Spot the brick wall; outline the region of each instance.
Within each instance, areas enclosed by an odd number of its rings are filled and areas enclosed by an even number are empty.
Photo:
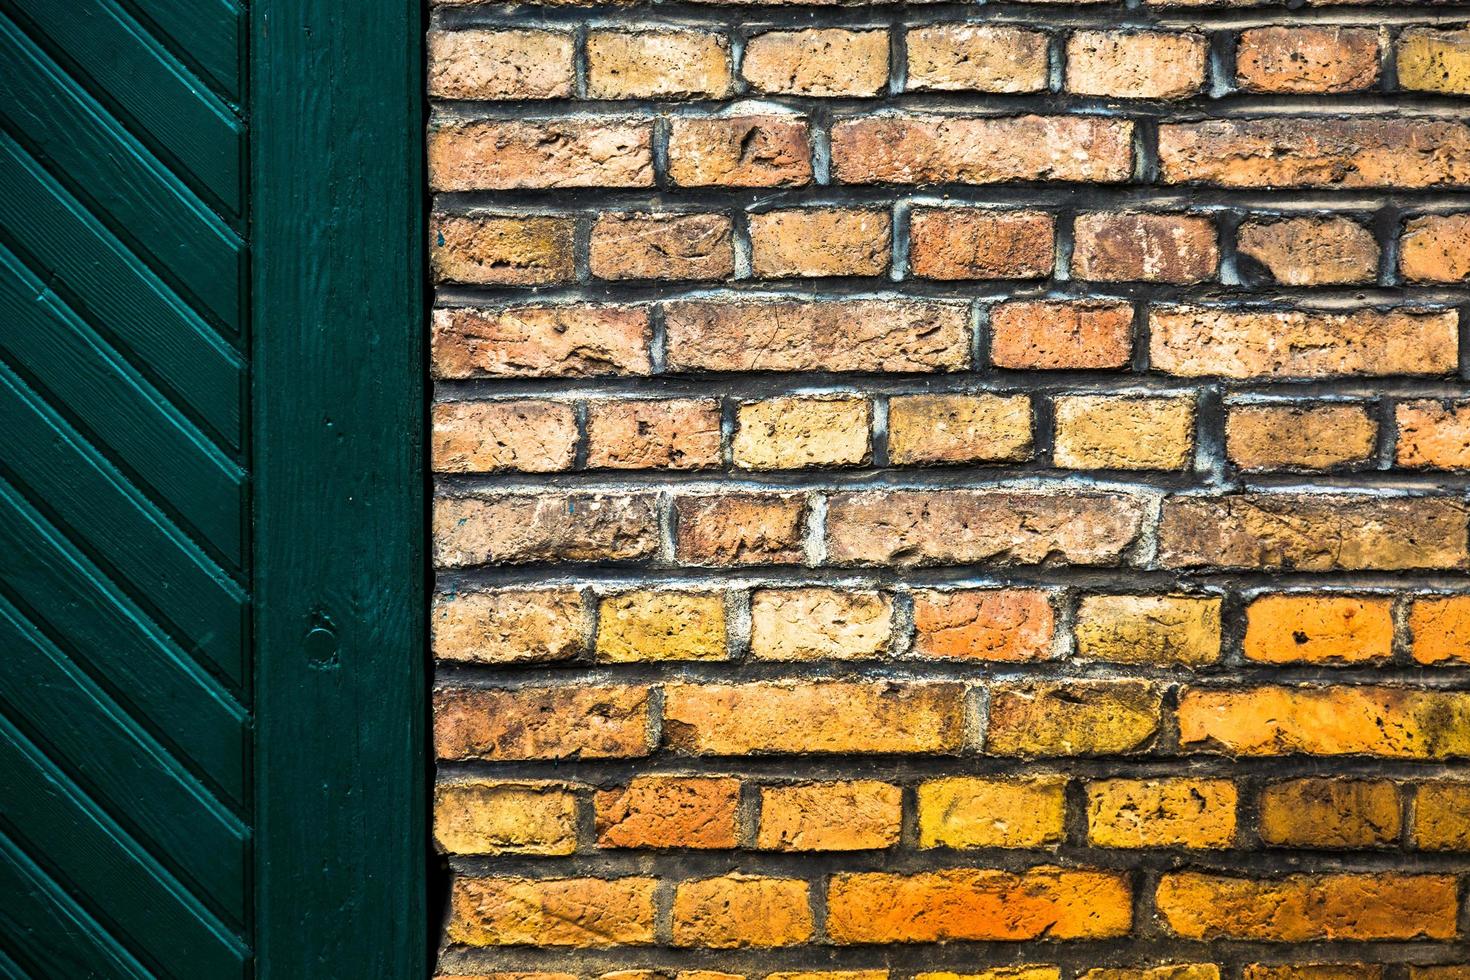
[[[1443,5],[875,4],[622,3],[532,6],[440,2],[430,31],[435,516],[435,835],[448,867],[444,975],[586,980],[1013,978],[1017,980],[1463,980],[1469,976],[1470,783],[1469,392],[1462,321],[1470,308],[1470,8]]]

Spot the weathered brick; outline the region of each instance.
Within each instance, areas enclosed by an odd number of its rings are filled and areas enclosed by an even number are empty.
[[[788,661],[831,659],[849,660],[883,656],[888,650],[893,629],[893,604],[890,597],[875,592],[815,588],[761,589],[753,593],[751,601],[750,655],[758,659]]]
[[[1397,429],[1396,462],[1403,467],[1433,469],[1470,469],[1470,402],[1450,402],[1421,400],[1402,402],[1394,408]]]
[[[1140,532],[1143,519],[1143,501],[1127,494],[1088,491],[962,490],[906,490],[833,493],[829,499],[827,521],[827,552],[830,563],[841,565],[931,565],[987,562],[1000,565],[1064,564],[1105,565],[1120,563]]]
[[[577,801],[567,784],[546,781],[514,782],[491,780],[456,780],[441,782],[434,789],[433,826],[436,844],[442,852],[452,854],[487,854],[568,855],[575,851],[577,840]]]
[[[804,185],[812,180],[807,120],[799,115],[760,115],[698,118],[681,116],[671,119],[668,152],[668,174],[675,183],[684,186],[782,187]]]
[[[1193,397],[1148,398],[1129,396],[1075,395],[1055,398],[1055,433],[1053,460],[1057,467],[1077,469],[1144,469],[1177,470],[1188,468],[1194,449],[1195,405]]]
[[[554,561],[632,560],[651,557],[659,548],[654,496],[647,494],[552,493],[548,494],[501,494],[484,497],[439,497],[434,502],[433,529],[436,563],[443,566]]]
[[[811,937],[813,930],[807,882],[799,880],[737,874],[681,883],[675,891],[673,903],[673,945],[720,948],[777,947],[803,943]]]
[[[614,662],[681,660],[718,660],[726,658],[726,626],[723,594],[713,592],[702,593],[659,590],[627,592],[604,597],[599,604],[596,650],[598,660]]]
[[[1248,660],[1276,663],[1358,662],[1386,658],[1392,654],[1393,626],[1390,599],[1347,596],[1281,594],[1263,596],[1252,601],[1246,609],[1247,623],[1243,652]]]
[[[1358,963],[1298,963],[1294,964],[1246,964],[1242,971],[1242,980],[1382,980],[1384,967],[1380,964]]]
[[[1442,759],[1470,755],[1470,693],[1386,687],[1339,686],[1335,687],[1261,687],[1245,689],[1187,688],[1181,692],[1178,711],[1181,744],[1185,749],[1218,751],[1241,756],[1301,754],[1326,756],[1363,755],[1390,758]]]
[[[1159,563],[1165,567],[1209,566],[1310,571],[1370,569],[1460,568],[1467,562],[1466,507],[1459,499],[1444,497],[1387,497],[1360,495],[1283,493],[1244,493],[1225,496],[1178,496],[1165,499],[1159,527]]]
[[[1416,597],[1411,607],[1408,624],[1411,638],[1411,651],[1414,659],[1422,664],[1459,663],[1470,663],[1470,596]]]
[[[886,211],[837,208],[800,208],[750,214],[748,220],[751,249],[751,268],[754,276],[775,278],[838,276],[880,276],[887,271],[891,256],[891,218]]]
[[[531,472],[560,472],[571,468],[574,459],[577,430],[574,408],[570,403],[537,400],[441,402],[433,405],[430,456],[435,473],[474,473],[504,471]]]
[[[1096,968],[1078,973],[1078,980],[1220,980],[1221,973],[1218,965],[1201,963],[1187,963],[1185,964],[1171,964],[1153,967],[1125,968]]]
[[[428,94],[438,98],[495,100],[565,98],[572,94],[574,78],[574,41],[571,32],[542,30],[471,30],[452,31],[432,30],[428,32]]]
[[[712,398],[594,401],[587,408],[588,468],[692,470],[718,466],[721,460],[721,420],[719,403]]]
[[[991,688],[985,749],[986,754],[1027,757],[1119,754],[1134,751],[1147,745],[1159,728],[1162,701],[1160,689],[1149,683],[1131,680],[1000,683]]]
[[[589,620],[580,595],[575,589],[532,590],[458,591],[436,596],[430,618],[433,632],[432,649],[437,660],[476,663],[516,663],[563,660],[585,651]]]
[[[1038,211],[1003,211],[965,207],[915,208],[910,223],[910,271],[916,277],[941,280],[980,279],[1028,279],[1049,277],[1053,272],[1054,219],[1050,214]]]
[[[654,940],[654,879],[641,877],[536,879],[509,877],[456,877],[453,881],[446,937],[449,942],[475,946],[605,947],[627,945],[651,945]]]
[[[464,308],[437,309],[433,312],[431,341],[434,376],[453,379],[480,377],[582,377],[604,375],[648,375],[651,370],[650,348],[652,333],[648,311],[643,307],[572,304],[561,306],[530,306],[491,310]]]
[[[1401,88],[1413,91],[1425,91],[1449,94],[1470,94],[1470,30],[1439,30],[1421,27],[1412,27],[1403,31],[1396,46],[1397,79]]]
[[[1470,783],[1451,781],[1435,781],[1421,784],[1416,791],[1411,837],[1415,848],[1433,851],[1470,851]]]
[[[998,967],[977,971],[968,971],[962,974],[951,972],[923,972],[915,974],[915,980],[1060,980],[1060,969],[1054,966],[1020,966],[1016,967]]]
[[[1126,935],[1131,925],[1131,890],[1125,875],[1107,871],[1037,867],[1023,872],[962,868],[939,870],[907,875],[884,872],[836,874],[828,887],[827,933],[832,941],[842,945],[881,943],[1107,938]]]
[[[1087,116],[1046,116],[994,117],[915,115],[908,114],[847,119],[834,123],[831,135],[832,172],[836,180],[850,184],[885,183],[905,184],[954,183],[981,184],[1020,180],[1047,180],[1110,183],[1125,181],[1132,170],[1132,123],[1125,120]]]
[[[604,279],[718,280],[732,277],[734,268],[731,218],[723,214],[657,214],[633,213],[603,213],[592,226],[589,247],[589,266],[593,276]]]
[[[1056,617],[1047,593],[1035,590],[1011,589],[976,590],[916,591],[914,595],[915,654],[926,657],[1013,661],[1046,659],[1051,656]]]
[[[899,842],[902,789],[892,784],[870,779],[761,787],[760,793],[760,819],[756,845],[760,849],[783,851],[846,851],[890,848]]]
[[[1374,454],[1378,424],[1364,405],[1322,403],[1317,404],[1244,404],[1228,406],[1226,414],[1226,453],[1230,461],[1245,470],[1305,469],[1316,470],[1368,462]]]
[[[1344,848],[1378,847],[1397,843],[1400,831],[1400,801],[1397,786],[1386,780],[1336,779],[1307,778],[1273,783],[1262,789],[1260,804],[1260,834],[1267,844],[1298,847]]]
[[[1114,369],[1128,366],[1132,350],[1133,307],[1125,301],[1023,301],[998,303],[991,311],[991,358],[996,367],[1020,369]]]
[[[697,565],[722,566],[801,563],[804,557],[806,499],[800,494],[761,493],[733,493],[714,496],[683,496],[675,499],[675,555],[680,562]]]
[[[1244,30],[1238,39],[1236,54],[1237,83],[1243,90],[1274,93],[1330,93],[1358,91],[1371,87],[1379,78],[1379,41],[1376,29],[1330,26],[1273,27]]]
[[[520,188],[591,187],[651,187],[654,182],[651,121],[567,118],[548,121],[499,120],[446,123],[430,130],[428,145],[428,170],[431,189],[438,191],[498,190]]]
[[[698,755],[723,755],[817,753],[954,753],[964,744],[963,685],[952,683],[789,681],[742,684],[671,684],[666,687],[664,713],[665,743],[676,751]]]
[[[1294,875],[1266,880],[1189,872],[1168,872],[1162,877],[1156,891],[1156,905],[1171,931],[1188,939],[1241,939],[1289,942],[1324,940],[1388,940],[1426,937],[1444,939],[1455,936],[1456,880],[1448,875],[1361,874]]]
[[[728,40],[721,34],[688,30],[619,31],[592,30],[586,38],[587,77],[587,96],[596,99],[723,97],[728,93],[731,83]]]
[[[1198,666],[1218,661],[1221,645],[1221,602],[1220,598],[1174,595],[1100,595],[1084,597],[1079,604],[1074,630],[1077,654],[1081,659],[1136,664]]]
[[[431,222],[431,268],[436,281],[488,285],[541,285],[565,282],[574,276],[574,222],[570,217],[548,216],[476,216],[464,217],[435,214]]]
[[[1399,271],[1408,280],[1426,282],[1460,282],[1470,279],[1470,213],[1435,215],[1412,218],[1405,223],[1400,242]]]
[[[1151,338],[1150,357],[1154,368],[1169,374],[1192,377],[1216,375],[1232,378],[1303,378],[1357,375],[1431,375],[1451,373],[1457,368],[1457,314],[1453,311],[1399,309],[1387,312],[1365,310],[1349,313],[1244,310],[1215,307],[1160,306],[1150,313]]]
[[[1178,847],[1194,849],[1218,849],[1232,847],[1235,839],[1238,796],[1235,785],[1226,779],[1171,778],[1167,779],[1109,779],[1086,784],[1088,841],[1096,847],[1139,849],[1161,847]]]
[[[868,456],[872,408],[867,398],[833,396],[775,398],[742,403],[737,410],[737,426],[732,445],[734,464],[744,468],[762,470],[854,465],[864,462]]]
[[[434,693],[434,741],[437,758],[449,760],[482,759],[497,761],[537,759],[600,758],[631,758],[646,755],[649,749],[648,690],[637,686],[579,687],[548,686],[511,689],[442,689]]]
[[[621,787],[599,791],[594,797],[597,843],[599,848],[706,849],[728,849],[737,846],[737,810],[740,788],[739,779],[724,777],[640,776]]]
[[[1371,231],[1355,221],[1345,218],[1302,218],[1248,221],[1237,230],[1237,248],[1244,261],[1239,264],[1249,274],[1256,262],[1278,283],[1303,286],[1371,283],[1377,278],[1380,250]]]
[[[1039,848],[1060,844],[1064,837],[1065,777],[1053,776],[1018,779],[957,777],[926,780],[917,789],[919,847],[924,848]]]
[[[1001,93],[1040,92],[1046,88],[1048,69],[1047,37],[1043,32],[1006,25],[939,24],[908,29],[905,44],[907,55],[907,89],[919,91],[975,91]]]
[[[1113,282],[1141,281],[1183,284],[1199,282],[1213,277],[1220,262],[1216,230],[1211,218],[1190,215],[1134,212],[1095,212],[1078,215],[1074,223],[1074,248],[1072,256],[1072,273],[1078,279]]]
[[[1203,34],[1147,31],[1075,31],[1067,42],[1066,89],[1072,93],[1120,98],[1179,99],[1198,93],[1204,84],[1208,42]]]
[[[742,62],[742,73],[755,91],[808,96],[873,96],[887,90],[889,41],[887,30],[847,30],[834,28],[791,31],[772,31],[756,35],[748,40]]]
[[[889,400],[888,429],[888,458],[892,466],[1022,461],[1030,457],[1032,449],[1032,411],[1030,399],[1024,395],[977,394],[896,395]]]

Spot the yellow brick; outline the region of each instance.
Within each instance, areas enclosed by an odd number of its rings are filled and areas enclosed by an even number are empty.
[[[1445,851],[1470,851],[1470,782],[1438,781],[1423,784],[1418,789],[1414,807],[1413,838],[1414,845],[1422,850]]]
[[[1181,847],[1206,849],[1228,847],[1233,843],[1236,827],[1237,789],[1228,779],[1178,779],[1149,780],[1121,779],[1092,782],[1087,785],[1089,839],[1095,846],[1120,848]]]
[[[889,410],[889,459],[893,465],[1011,461],[1025,460],[1030,456],[1032,447],[1032,417],[1030,400],[1025,396],[973,395],[953,394],[902,396],[891,398]]]
[[[918,789],[920,847],[946,847],[959,848],[1000,847],[1033,848],[1059,843],[1063,837],[1065,778],[1047,777],[1021,780],[951,777],[924,782]]]
[[[1470,30],[1444,31],[1422,28],[1409,28],[1402,33],[1397,48],[1397,69],[1399,84],[1403,89],[1451,94],[1470,94]]]
[[[897,786],[872,779],[839,782],[809,783],[786,786],[769,786],[761,788],[761,809],[757,847],[768,850],[791,851],[839,851],[889,848],[898,842],[901,820],[901,789]]]
[[[1085,597],[1079,605],[1075,629],[1078,656],[1085,659],[1119,663],[1200,665],[1215,662],[1219,657],[1221,641],[1221,599],[1213,597],[1118,595]]]
[[[871,409],[867,399],[836,397],[786,397],[742,404],[738,411],[738,427],[733,444],[735,465],[751,469],[792,469],[817,466],[858,464],[867,458]]]
[[[598,660],[617,662],[660,660],[717,660],[726,657],[726,627],[723,597],[717,593],[690,593],[667,591],[639,591],[606,597],[600,602],[596,646]]]
[[[1194,400],[1187,397],[1148,398],[1081,395],[1057,397],[1056,402],[1056,432],[1053,460],[1058,467],[1084,469],[1143,469],[1178,470],[1188,466],[1193,449]]]
[[[577,799],[566,784],[551,782],[454,781],[441,783],[435,788],[433,821],[436,842],[443,852],[453,854],[492,854],[509,853],[547,855],[569,855],[576,849]]]

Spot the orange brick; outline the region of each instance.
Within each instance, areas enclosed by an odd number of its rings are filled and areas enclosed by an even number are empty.
[[[463,308],[434,310],[431,337],[434,376],[441,378],[507,377],[584,377],[606,375],[648,375],[651,371],[650,345],[653,334],[647,309],[637,307],[574,304],[563,306],[517,307],[499,310],[482,310]]]
[[[1450,215],[1430,215],[1411,219],[1405,223],[1400,243],[1399,270],[1407,280],[1429,282],[1459,282],[1470,279],[1470,214],[1461,213]]]
[[[1004,25],[939,24],[912,28],[906,33],[907,71],[907,89],[921,91],[975,91],[1005,93],[1036,92],[1045,90],[1048,70],[1047,36],[1044,32]]]
[[[1398,431],[1396,461],[1398,465],[1409,468],[1436,469],[1470,469],[1470,402],[1445,402],[1422,400],[1404,402],[1396,405],[1396,423]]]
[[[913,465],[982,462],[1020,461],[1027,459],[1032,452],[1032,411],[1030,399],[1024,395],[962,394],[893,396],[889,401],[888,428],[888,454],[891,465]]]
[[[647,558],[657,550],[657,526],[652,495],[551,493],[547,494],[501,494],[485,497],[440,497],[434,501],[433,524],[436,564],[449,567],[543,561],[586,561]]]
[[[740,788],[739,779],[717,777],[645,776],[635,778],[625,787],[599,791],[595,797],[597,844],[599,848],[655,848],[727,849],[737,846],[736,812]]]
[[[1076,31],[1067,42],[1066,89],[1077,94],[1123,98],[1181,99],[1199,92],[1204,83],[1208,42],[1202,34],[1140,31]]]
[[[953,777],[924,781],[917,791],[919,842],[921,848],[1039,848],[1058,844],[1064,839],[1065,778],[1047,776],[1027,779],[1003,779],[968,777]]]
[[[887,30],[810,29],[797,31],[769,31],[748,39],[741,71],[755,91],[810,96],[873,96],[886,90],[889,71],[888,57],[889,43]]]
[[[1194,446],[1195,404],[1193,396],[1148,398],[1133,396],[1071,395],[1054,399],[1055,418],[1054,465],[1074,469],[1178,470],[1187,468],[1192,460]]]
[[[1147,746],[1159,728],[1161,712],[1161,692],[1155,685],[1135,680],[999,683],[991,688],[985,752],[991,755],[1034,757],[1126,753]]]
[[[940,591],[921,590],[914,592],[915,654],[927,657],[1012,661],[1047,659],[1052,655],[1055,617],[1047,592],[1027,590],[974,590]]]
[[[1173,778],[1169,779],[1113,779],[1087,783],[1088,840],[1095,846],[1133,849],[1175,847],[1198,849],[1216,849],[1232,847],[1235,838],[1238,795],[1234,784],[1224,779]]]
[[[1244,641],[1244,653],[1247,659],[1272,663],[1360,662],[1390,656],[1392,652],[1393,626],[1390,599],[1324,595],[1270,595],[1253,600],[1247,608],[1247,629]]]
[[[1379,847],[1396,843],[1400,832],[1400,800],[1397,788],[1390,780],[1318,779],[1313,778],[1272,783],[1263,789],[1261,796],[1260,834],[1267,844],[1301,847],[1344,848]]]
[[[760,818],[756,846],[761,849],[783,851],[845,851],[889,848],[898,843],[901,818],[901,789],[895,785],[873,780],[849,781],[766,786],[760,789]]]
[[[520,945],[586,948],[652,944],[654,940],[654,879],[630,876],[611,880],[592,878],[537,879],[508,877],[456,877],[453,881],[446,938],[451,943],[485,947]]]
[[[575,852],[577,841],[577,801],[567,784],[543,781],[511,782],[488,780],[456,780],[441,782],[434,789],[433,825],[435,841],[440,851],[451,854],[500,854],[567,855]]]
[[[721,420],[719,403],[712,399],[669,399],[665,400],[626,400],[591,402],[587,414],[588,468],[700,470],[718,466],[721,460]]]
[[[434,404],[432,414],[431,458],[434,471],[453,473],[510,471],[525,472],[557,472],[572,468],[578,431],[573,406],[562,402],[519,400],[515,401],[457,401]]]
[[[811,181],[812,173],[807,122],[803,116],[756,115],[714,118],[674,117],[670,128],[668,174],[677,185],[686,186],[777,187],[805,185]]]
[[[565,98],[572,94],[574,75],[574,39],[570,32],[538,30],[431,30],[428,34],[428,94],[438,98],[495,100]]]
[[[1291,468],[1316,470],[1369,461],[1373,456],[1378,425],[1363,405],[1313,404],[1228,406],[1226,421],[1226,450],[1230,461],[1244,469],[1254,471]]]
[[[431,190],[441,191],[497,190],[522,188],[593,187],[652,187],[654,180],[651,121],[567,118],[553,121],[496,120],[449,123],[431,129],[428,139],[428,171]]]
[[[513,663],[564,660],[586,651],[589,622],[580,594],[573,589],[535,590],[458,591],[436,597],[430,619],[433,632],[432,646],[436,659],[450,662]]]
[[[1422,850],[1439,851],[1470,851],[1470,783],[1447,781],[1427,782],[1418,787],[1414,804],[1412,839],[1414,846]]]
[[[436,281],[488,285],[544,285],[569,281],[574,275],[574,222],[571,218],[555,216],[465,216],[435,215],[431,222],[431,266]]]
[[[1081,213],[1075,220],[1072,272],[1077,279],[1112,282],[1141,281],[1186,284],[1207,280],[1215,275],[1219,262],[1217,234],[1212,220],[1206,217],[1176,214],[1128,212]]]
[[[750,493],[679,497],[673,502],[676,517],[675,554],[680,561],[688,564],[714,566],[800,563],[804,558],[805,498],[798,494]]]
[[[1303,218],[1270,221],[1249,221],[1239,227],[1237,234],[1237,248],[1241,259],[1240,268],[1248,277],[1255,274],[1253,263],[1258,263],[1275,281],[1290,285],[1320,285],[1370,283],[1377,279],[1380,251],[1372,232],[1361,224],[1345,218]]]
[[[437,758],[449,760],[470,759],[493,760],[631,758],[646,755],[649,749],[648,690],[635,686],[571,687],[549,686],[512,689],[441,689],[434,693],[434,744]]]
[[[660,214],[630,212],[601,214],[592,227],[589,245],[589,261],[591,274],[600,279],[715,280],[731,278],[734,268],[731,218],[722,214]]]
[[[1213,597],[1131,595],[1085,596],[1079,604],[1074,630],[1078,658],[1118,663],[1202,665],[1218,661],[1221,644],[1221,599]]]
[[[1379,49],[1378,32],[1372,28],[1300,26],[1259,28],[1243,31],[1238,39],[1236,58],[1238,84],[1243,90],[1278,93],[1330,93],[1359,91],[1373,85],[1379,77]]]
[[[790,946],[807,941],[812,936],[813,924],[806,881],[732,874],[724,877],[682,883],[676,888],[673,905],[673,941],[675,945],[726,948]]]
[[[722,35],[699,31],[667,30],[629,32],[594,30],[588,34],[586,44],[588,97],[598,99],[721,97],[728,93],[731,83],[728,40]]]
[[[1247,964],[1242,971],[1242,980],[1382,980],[1383,966],[1379,964],[1357,963],[1269,964]]]
[[[913,276],[941,280],[986,279],[1029,279],[1050,277],[1053,271],[1054,217],[1041,211],[1003,211],[965,207],[915,208],[910,223],[910,266]]]
[[[891,256],[891,218],[886,211],[833,208],[802,208],[750,214],[748,218],[752,274],[762,277],[880,276],[887,271]]]
[[[1416,661],[1423,664],[1458,663],[1470,663],[1470,596],[1420,597],[1412,603],[1409,619],[1412,655]]]
[[[991,313],[991,357],[996,367],[1022,369],[1106,369],[1126,367],[1131,357],[1133,310],[1129,303],[1105,301],[1019,301],[996,304]]]

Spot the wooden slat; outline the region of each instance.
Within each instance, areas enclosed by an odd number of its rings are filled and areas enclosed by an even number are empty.
[[[189,61],[203,69],[226,98],[237,104],[241,97],[241,43],[244,26],[241,8],[228,0],[131,0],[133,7],[147,17],[153,30],[169,38],[175,51],[182,52]]]

